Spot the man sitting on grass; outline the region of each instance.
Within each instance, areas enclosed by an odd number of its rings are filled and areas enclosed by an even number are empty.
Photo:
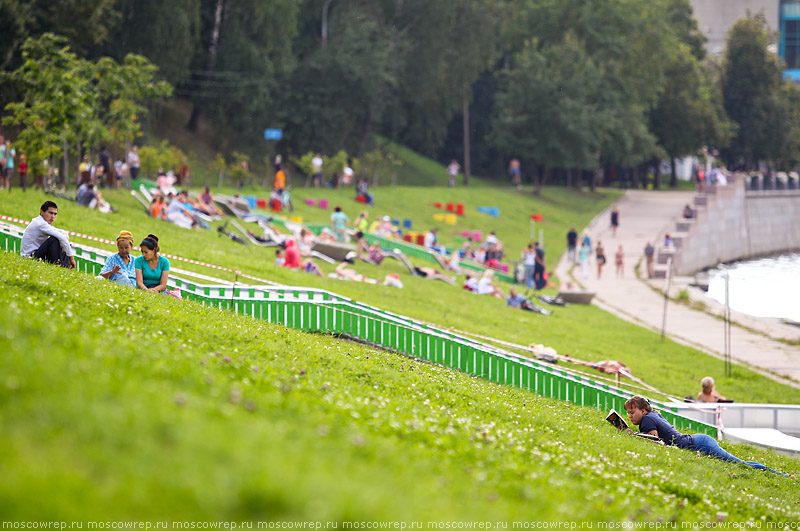
[[[76,268],[74,254],[67,235],[64,231],[57,229],[52,226],[58,213],[57,204],[51,201],[45,201],[40,208],[40,215],[33,219],[23,233],[20,255],[39,259],[68,268]]]

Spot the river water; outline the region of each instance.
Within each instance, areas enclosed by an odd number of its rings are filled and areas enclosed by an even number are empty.
[[[800,322],[800,253],[726,265],[721,265],[716,269],[709,271],[709,287],[707,296],[724,305],[725,299],[725,288],[724,275],[729,274],[729,293],[731,309],[751,316],[782,318]]]

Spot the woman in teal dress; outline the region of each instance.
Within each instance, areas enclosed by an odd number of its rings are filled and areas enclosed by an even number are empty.
[[[157,293],[162,293],[166,290],[170,267],[170,263],[166,258],[159,256],[160,249],[158,243],[158,237],[150,233],[140,244],[142,256],[136,258],[134,265],[136,272],[136,284],[139,289],[145,289]]]

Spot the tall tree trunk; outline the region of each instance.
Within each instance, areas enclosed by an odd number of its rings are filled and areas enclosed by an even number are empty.
[[[221,27],[225,0],[217,0],[215,8],[214,21],[209,47],[208,55],[206,59],[205,70],[207,72],[211,71],[214,67],[220,39]],[[186,127],[190,131],[195,132],[198,130],[199,122],[203,106],[203,98],[201,95],[194,103],[191,115]]]
[[[63,170],[58,181],[66,187],[66,186],[69,181],[69,174],[68,151],[68,143],[66,137],[63,140]]]
[[[639,186],[639,174],[640,166],[634,164],[631,168],[631,187],[636,190]]]
[[[469,187],[471,174],[470,149],[470,138],[469,115],[469,109],[468,88],[465,84],[463,98],[463,123],[464,171],[464,185]]]
[[[676,188],[678,183],[677,182],[676,164],[676,160],[674,156],[670,158],[671,167],[671,171],[672,175],[671,174],[670,187],[672,188]]]
[[[655,164],[655,168],[653,184],[653,189],[656,190],[660,189],[661,181],[661,160],[656,160]]]
[[[535,182],[534,191],[534,195],[540,195],[544,180],[547,169],[542,165],[537,165],[536,168]]]
[[[572,169],[568,169],[566,170],[565,171],[565,186],[569,188],[570,187],[572,187],[572,181],[573,173]]]

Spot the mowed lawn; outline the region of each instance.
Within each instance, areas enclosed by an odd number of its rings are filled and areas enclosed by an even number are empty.
[[[355,266],[356,270],[379,280],[389,273],[398,273],[406,286],[402,289],[320,278],[274,266],[274,250],[240,245],[212,231],[187,230],[146,217],[141,206],[125,191],[110,191],[107,195],[119,212],[107,215],[79,207],[61,199],[57,225],[78,232],[113,240],[120,229],[132,230],[137,240],[152,232],[159,235],[164,252],[215,264],[285,284],[319,287],[392,311],[434,323],[522,344],[539,343],[585,360],[619,359],[631,368],[634,374],[662,391],[679,396],[695,395],[703,376],[714,376],[720,389],[740,402],[800,403],[800,389],[779,384],[748,369],[736,365],[730,378],[724,375],[723,362],[691,348],[660,339],[659,335],[628,323],[594,307],[554,308],[554,314],[548,317],[507,308],[503,300],[480,297],[446,283],[412,277],[399,262],[387,259],[381,267],[360,263]],[[560,188],[546,188],[539,198],[526,189],[480,187],[472,189],[382,187],[375,190],[376,206],[369,210],[371,221],[386,214],[398,219],[411,219],[413,227],[440,225],[442,240],[454,242],[453,230],[495,230],[513,259],[529,241],[530,213],[542,213],[543,219],[534,229],[543,231],[548,263],[552,266],[566,247],[565,234],[573,224],[580,228],[619,197],[619,191],[603,191],[597,194]],[[295,214],[307,221],[322,222],[330,217],[330,211],[304,205],[304,198],[328,199],[331,207],[339,203],[352,220],[364,206],[354,202],[352,190],[300,189],[294,191]],[[0,196],[0,213],[30,220],[48,196],[42,193],[15,189]],[[441,212],[430,204],[439,201],[465,202],[467,214],[455,229],[433,221],[433,213]],[[234,274],[176,262],[172,265],[234,281]],[[501,205],[499,219],[477,213],[474,207],[482,205]],[[325,273],[332,271],[332,266],[320,264]],[[91,246],[103,246],[97,242],[84,241]]]
[[[578,407],[487,382],[405,357],[318,335],[300,333],[227,312],[130,289],[0,252],[0,478],[0,512],[5,520],[67,521],[172,520],[466,521],[631,520],[706,522],[796,521],[800,514],[798,481],[621,435],[603,420],[604,412]],[[800,472],[797,460],[753,448],[728,446],[734,453],[791,473]]]

